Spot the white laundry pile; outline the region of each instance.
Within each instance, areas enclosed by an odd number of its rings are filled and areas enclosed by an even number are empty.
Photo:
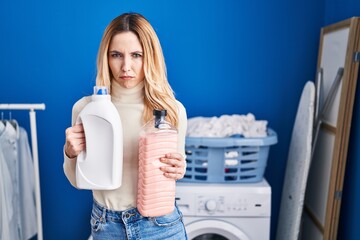
[[[263,120],[256,120],[254,114],[249,113],[245,115],[233,114],[235,115],[223,115],[219,117],[194,117],[188,119],[187,136],[192,137],[228,137],[234,135],[240,135],[246,138],[255,137],[263,137],[267,136],[267,121]]]

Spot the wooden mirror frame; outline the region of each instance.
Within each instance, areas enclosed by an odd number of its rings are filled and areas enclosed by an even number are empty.
[[[322,88],[318,89],[319,110],[321,111],[321,101],[326,98],[328,94],[336,74],[339,68],[343,67],[343,74],[337,91],[328,112],[324,114],[322,124],[320,125],[318,139],[313,142],[313,155],[309,173],[305,197],[304,208],[300,238],[305,239],[336,239],[337,235],[342,193],[348,149],[352,116],[358,73],[360,54],[360,29],[359,18],[355,17],[321,28],[320,44],[317,67],[318,71],[324,70]]]

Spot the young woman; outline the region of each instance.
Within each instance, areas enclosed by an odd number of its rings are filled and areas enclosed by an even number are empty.
[[[159,160],[167,165],[160,168],[166,177],[176,180],[180,179],[184,176],[186,167],[185,154],[185,138],[187,118],[184,106],[176,100],[167,79],[166,68],[160,43],[154,30],[150,24],[142,15],[135,13],[126,13],[115,18],[106,28],[98,51],[96,84],[100,86],[109,86],[111,98],[119,113],[123,127],[123,178],[121,187],[114,190],[93,190],[94,203],[91,218],[92,235],[93,239],[177,239],[187,239],[185,230],[182,220],[182,215],[176,205],[173,212],[167,215],[158,217],[143,217],[136,208],[138,169],[138,140],[141,127],[148,121],[153,118],[153,109],[167,109],[167,120],[178,128],[178,151],[169,153]],[[90,100],[89,96],[81,99],[74,104],[72,112],[72,127],[66,128],[66,140],[64,148],[64,172],[71,184],[76,188],[75,167],[78,154],[86,148],[84,130],[81,124],[74,125],[79,113]]]

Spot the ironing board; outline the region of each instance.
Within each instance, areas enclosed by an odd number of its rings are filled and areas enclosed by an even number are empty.
[[[314,115],[315,93],[315,84],[309,80],[305,85],[301,95],[293,128],[288,155],[287,164],[284,180],[281,202],[276,238],[278,240],[294,240],[299,239],[300,225],[304,203],[304,199],[306,186],[310,164],[311,156]]]

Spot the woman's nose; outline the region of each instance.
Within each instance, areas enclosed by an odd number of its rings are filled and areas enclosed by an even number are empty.
[[[121,70],[124,72],[128,72],[131,68],[131,61],[128,57],[124,57],[123,65],[122,66]]]

